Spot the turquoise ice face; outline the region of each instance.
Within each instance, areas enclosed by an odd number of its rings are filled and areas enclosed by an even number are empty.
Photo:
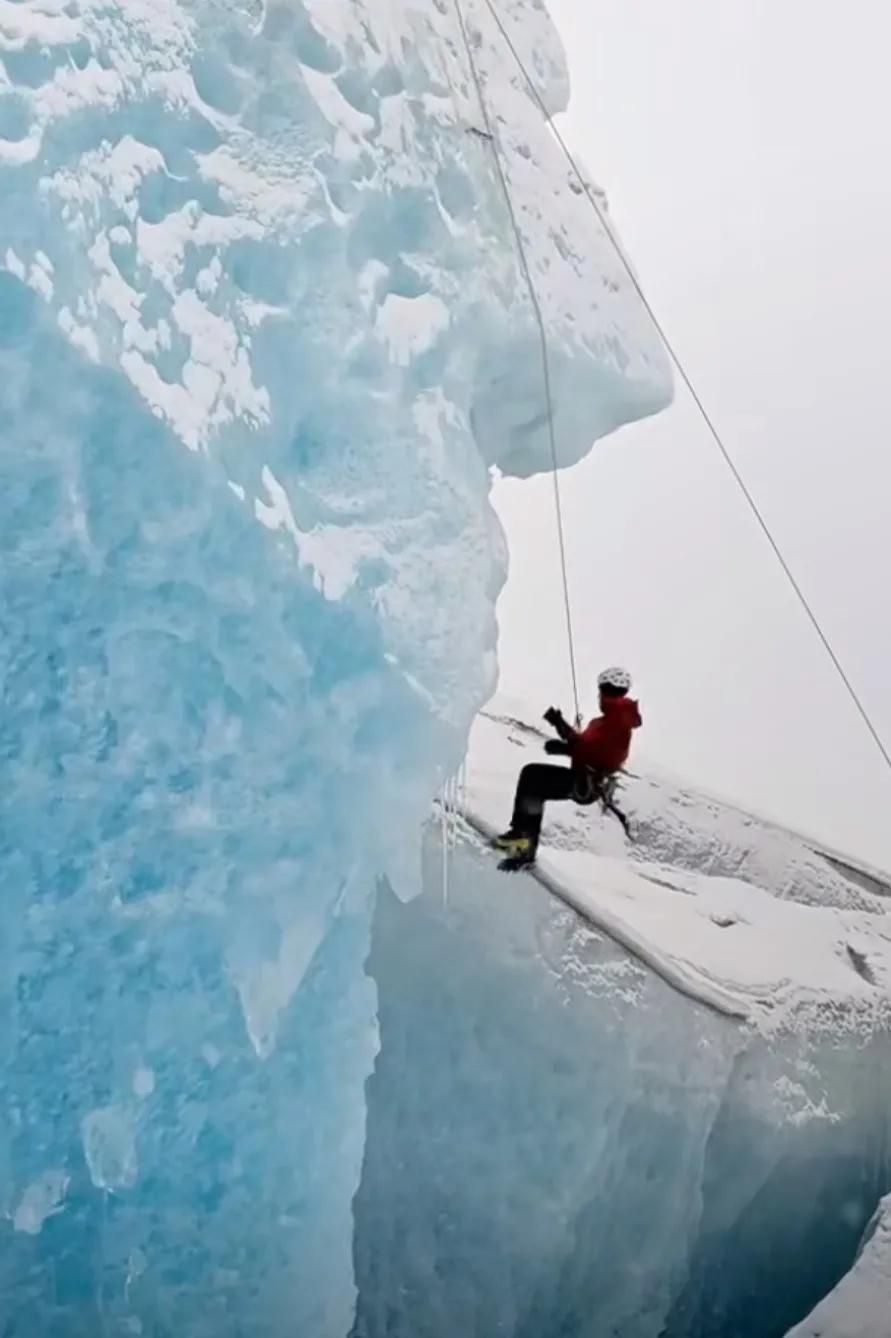
[[[380,877],[407,895],[417,884],[418,828],[441,775],[459,760],[467,722],[494,679],[494,605],[506,559],[488,499],[489,465],[526,475],[550,464],[538,336],[452,7],[433,3],[178,3],[167,0],[0,5],[0,579],[2,583],[0,805],[2,1288],[11,1333],[344,1334],[353,1316],[352,1203],[363,1153],[366,1081],[377,1043],[374,989],[363,970],[373,892]],[[669,395],[666,368],[622,272],[483,9],[467,12],[551,341],[558,449],[563,463],[579,457],[598,433],[657,408]],[[505,10],[551,109],[566,100],[562,53],[539,6],[515,3]]]

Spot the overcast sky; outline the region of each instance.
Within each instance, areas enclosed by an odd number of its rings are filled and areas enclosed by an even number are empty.
[[[650,297],[886,742],[891,744],[891,355],[891,4],[879,0],[549,0],[570,54],[574,93],[565,132],[609,195],[612,214]],[[670,411],[600,442],[589,459],[562,476],[580,670],[587,686],[604,663],[627,662],[636,678],[646,720],[638,755],[891,869],[891,775],[860,722],[684,391]],[[512,573],[500,607],[503,691],[570,706],[555,546],[540,537],[553,512],[549,481],[499,484],[495,497],[511,544]]]

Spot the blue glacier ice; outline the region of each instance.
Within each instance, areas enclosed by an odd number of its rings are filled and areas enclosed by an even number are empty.
[[[345,1338],[778,1338],[795,1322],[850,1333],[861,1295],[881,1318],[887,1219],[872,1214],[890,1184],[888,997],[880,950],[888,888],[745,822],[747,846],[726,841],[717,806],[655,791],[640,831],[683,897],[691,869],[764,881],[807,913],[826,903],[841,927],[824,960],[857,991],[858,1013],[816,988],[800,1020],[759,1032],[683,998],[531,881],[507,887],[472,841],[457,848],[445,883],[441,847],[427,824],[432,797],[463,756],[468,725],[495,678],[495,604],[507,558],[489,499],[491,469],[526,477],[551,465],[539,336],[492,155],[501,153],[547,332],[558,462],[576,462],[596,437],[668,403],[669,370],[620,260],[546,125],[569,96],[563,52],[540,0],[502,0],[496,7],[537,86],[533,98],[483,0],[461,5],[487,105],[482,108],[452,0],[0,0],[0,682],[0,1331],[4,1338]]]
[[[887,998],[866,1003],[859,1021],[826,1001],[806,1001],[803,1018],[762,1029],[723,1017],[679,994],[526,876],[505,879],[488,853],[462,840],[452,854],[445,898],[439,835],[428,836],[424,894],[406,906],[385,895],[378,906],[369,968],[378,984],[381,1046],[370,1088],[364,1175],[356,1204],[358,1306],[353,1338],[485,1338],[499,1333],[526,1338],[783,1338],[852,1264],[879,1197],[891,1186],[891,1063]],[[793,1338],[887,1338],[888,1230],[873,1223],[874,1241],[838,1296]],[[710,813],[705,812],[699,857],[709,862]]]
[[[365,1148],[365,1087],[378,1045],[376,986],[365,969],[376,888],[410,896],[420,886],[418,833],[440,779],[459,762],[468,722],[494,678],[494,604],[507,559],[488,497],[490,466],[525,476],[550,464],[538,336],[453,7],[441,0],[0,0],[0,544],[2,548],[0,918],[0,1292],[4,1338],[113,1334],[342,1336],[354,1321],[353,1204]],[[465,8],[548,329],[559,460],[578,460],[596,436],[667,403],[667,365],[621,267],[482,4]],[[510,0],[502,10],[550,113],[566,104],[566,76],[560,45],[538,0]]]

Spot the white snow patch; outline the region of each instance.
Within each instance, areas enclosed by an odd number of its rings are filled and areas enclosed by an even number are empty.
[[[135,1140],[135,1127],[131,1109],[121,1103],[93,1109],[81,1121],[81,1132],[85,1158],[92,1182],[98,1188],[115,1192],[131,1188],[136,1182],[138,1175],[138,1165]]]
[[[382,284],[389,274],[388,267],[377,259],[368,260],[357,275],[357,287],[359,298],[365,310],[369,311],[375,303]]]
[[[891,1018],[891,900],[873,895],[850,883],[799,838],[665,781],[630,777],[620,801],[638,832],[637,842],[629,845],[616,821],[594,809],[561,804],[547,805],[540,858],[543,871],[568,891],[575,905],[590,905],[592,918],[616,922],[649,952],[689,977],[728,993],[763,1029],[784,1025],[796,1014],[830,1013],[840,1025],[856,1032],[859,1019]],[[502,830],[508,823],[517,775],[526,762],[545,760],[542,749],[548,728],[523,706],[495,699],[473,726],[468,757],[467,808],[490,826]],[[791,1088],[783,1094],[798,1121],[832,1118],[831,1110],[799,1105]],[[769,859],[754,859],[751,847],[761,848],[764,831]],[[716,865],[740,870],[736,877],[708,871]]]
[[[15,1231],[33,1235],[39,1234],[45,1221],[62,1210],[64,1197],[69,1183],[69,1177],[62,1169],[54,1168],[44,1172],[26,1188],[13,1215],[13,1227]]]
[[[308,530],[301,529],[296,522],[286,491],[270,469],[265,465],[260,476],[269,497],[269,502],[256,498],[254,503],[255,516],[269,530],[283,530],[290,535],[296,546],[301,569],[310,570],[317,589],[330,601],[340,600],[353,585],[361,561],[380,556],[380,549],[371,531],[345,526],[318,524]]]
[[[140,1098],[146,1098],[154,1092],[155,1086],[155,1077],[154,1072],[150,1067],[140,1066],[134,1072],[132,1079],[132,1088],[134,1095]]]
[[[308,66],[303,66],[303,77],[320,112],[335,130],[345,132],[346,136],[339,156],[351,157],[359,150],[351,145],[352,138],[360,138],[374,129],[374,120],[366,114],[355,109],[345,98],[330,75],[315,70]]]
[[[57,320],[59,327],[74,346],[78,348],[92,360],[96,362],[100,361],[100,347],[94,331],[87,325],[82,325],[76,321],[69,307],[63,306],[59,311]]]
[[[407,366],[420,354],[431,348],[441,334],[448,328],[450,319],[448,309],[443,301],[433,294],[422,294],[411,299],[392,293],[387,295],[379,310],[375,325],[376,332],[388,345],[391,359],[399,366]]]
[[[12,248],[8,248],[5,257],[5,268],[16,277],[24,281],[27,273],[26,268],[23,262]]]

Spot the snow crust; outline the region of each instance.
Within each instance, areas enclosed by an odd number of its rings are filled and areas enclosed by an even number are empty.
[[[417,832],[441,778],[460,760],[467,723],[494,678],[495,598],[505,572],[504,542],[488,501],[490,465],[522,475],[550,466],[538,338],[452,5],[436,0],[0,0],[0,533],[2,594],[0,764],[0,1143],[4,1333],[341,1335],[353,1321],[352,1202],[363,1156],[366,1081],[377,1045],[374,987],[364,972],[375,886],[383,876],[404,896],[418,887]],[[549,331],[560,462],[576,460],[598,434],[661,407],[671,395],[666,363],[629,284],[482,5],[468,0],[467,16]],[[538,0],[512,0],[501,9],[550,109],[565,106],[568,80],[557,36]]]
[[[629,846],[617,822],[599,811],[554,804],[548,807],[540,860],[543,870],[582,903],[615,916],[650,950],[708,986],[717,983],[761,1030],[816,1024],[851,1030],[891,1022],[891,886],[849,861],[846,874],[837,856],[826,856],[806,840],[666,778],[634,774],[624,781],[620,803],[632,820],[633,841]],[[507,824],[517,774],[527,762],[540,761],[547,729],[532,710],[494,698],[474,724],[468,758],[467,808],[501,830]]]

